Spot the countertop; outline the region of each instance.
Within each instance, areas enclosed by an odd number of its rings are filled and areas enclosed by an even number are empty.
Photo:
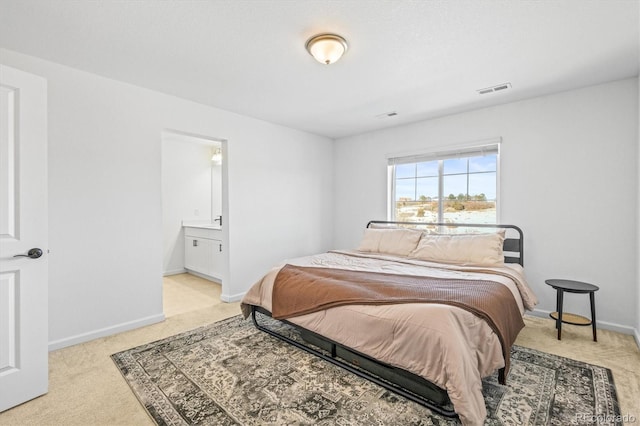
[[[222,229],[220,225],[216,223],[212,223],[207,221],[184,221],[183,219],[182,224],[183,227],[188,227],[206,229],[220,230]]]

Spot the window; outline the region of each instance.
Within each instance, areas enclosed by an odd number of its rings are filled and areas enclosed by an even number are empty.
[[[479,147],[467,148],[449,152],[442,152],[389,158],[390,186],[390,220],[419,222],[462,223],[497,223],[497,195],[499,143]]]

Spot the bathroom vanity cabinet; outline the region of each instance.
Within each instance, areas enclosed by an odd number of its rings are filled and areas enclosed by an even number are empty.
[[[222,230],[211,225],[207,226],[184,226],[185,244],[185,269],[210,277],[217,281],[221,281],[222,277],[222,252],[223,248],[222,237]]]

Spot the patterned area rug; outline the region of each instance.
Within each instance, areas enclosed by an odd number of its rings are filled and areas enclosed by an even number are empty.
[[[112,355],[114,361],[140,401],[158,425],[291,425],[455,425],[459,420],[445,418],[355,375],[257,330],[250,321],[236,317]],[[512,364],[507,386],[498,385],[497,374],[482,381],[488,414],[487,425],[516,425],[621,424],[616,392],[611,373],[608,369],[514,345],[512,352]],[[262,322],[291,336],[295,336],[294,330],[278,322],[265,318]]]

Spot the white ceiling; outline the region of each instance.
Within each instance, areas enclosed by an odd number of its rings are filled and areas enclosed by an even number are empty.
[[[5,48],[263,120],[333,138],[337,138],[457,112],[639,75],[639,0],[482,1],[336,0],[264,0],[156,1],[0,0],[0,45]],[[319,32],[336,32],[349,40],[349,51],[338,63],[328,66],[317,63],[304,49],[305,40]],[[486,95],[476,94],[477,90],[510,81],[513,89]],[[397,111],[397,117],[375,118],[389,111]]]

